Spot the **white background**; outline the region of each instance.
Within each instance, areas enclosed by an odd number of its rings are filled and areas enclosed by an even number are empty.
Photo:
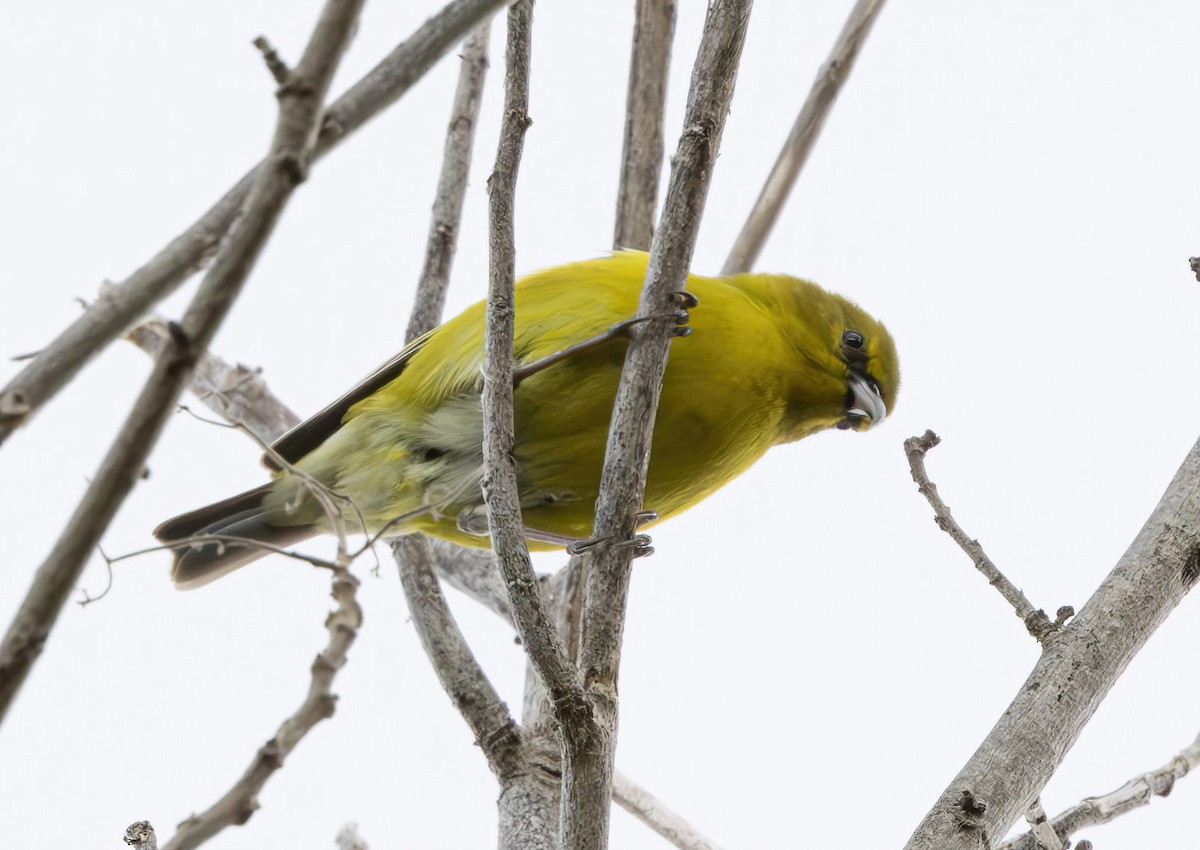
[[[931,427],[945,438],[928,465],[960,521],[1040,607],[1081,606],[1130,541],[1200,431],[1195,375],[1200,287],[1186,265],[1199,250],[1197,176],[1200,5],[1165,1],[1141,3],[894,1],[884,10],[758,269],[806,275],[859,301],[895,332],[905,373],[898,408],[884,427],[865,435],[831,432],[781,449],[703,505],[655,531],[656,556],[636,564],[623,662],[620,767],[726,847],[900,846],[1017,691],[1038,654],[1019,622],[936,526],[909,478],[900,442]],[[39,348],[73,318],[105,277],[121,280],[188,224],[266,151],[275,115],[271,81],[249,41],[263,32],[294,62],[320,2],[140,2],[0,5],[0,74],[6,80],[0,162],[0,379],[18,370],[6,357]],[[110,596],[92,607],[69,606],[0,733],[0,844],[116,848],[127,823],[146,817],[161,833],[223,793],[305,692],[310,660],[325,643],[327,576],[291,561],[264,561],[197,593],[179,594],[168,583],[166,554],[119,564]],[[423,249],[457,63],[445,60],[399,104],[320,164],[298,194],[214,348],[226,358],[262,367],[272,387],[301,414],[313,412],[399,348]],[[375,580],[362,565],[365,627],[337,684],[338,716],[314,730],[269,784],[249,825],[223,832],[212,848],[329,848],[342,823],[355,820],[372,847],[489,847],[495,840],[494,780],[421,655],[390,561]],[[532,113],[517,201],[519,271],[603,254],[611,238],[633,4],[540,2],[535,11]],[[6,624],[150,368],[143,353],[117,342],[0,451],[0,616]],[[851,3],[758,3],[693,268],[715,274]],[[1188,599],[1131,666],[1043,795],[1051,813],[1163,763],[1200,730],[1196,602]],[[256,450],[244,437],[178,415],[103,543],[112,554],[144,547],[160,519],[261,482]],[[489,81],[449,310],[483,297],[486,277],[485,182],[495,152],[501,61]],[[1089,835],[1107,850],[1176,844],[1195,834],[1200,780],[1185,779],[1172,796]],[[439,6],[370,2],[333,90],[344,90]],[[507,628],[467,599],[451,600],[478,655],[511,705],[518,706],[523,662]],[[705,5],[681,0],[667,126],[673,149]],[[613,846],[658,849],[663,842],[618,810]],[[107,580],[96,557],[81,581],[94,594]],[[178,316],[194,282],[163,307]]]

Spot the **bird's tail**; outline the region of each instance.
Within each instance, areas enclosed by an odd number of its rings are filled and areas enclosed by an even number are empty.
[[[224,500],[180,515],[161,523],[153,532],[157,539],[172,546],[175,556],[171,577],[178,589],[185,590],[202,586],[271,553],[272,549],[254,545],[260,543],[276,548],[291,546],[318,533],[317,526],[309,524],[287,526],[269,524],[266,519],[265,499],[270,492],[273,484],[269,483]],[[220,535],[224,537],[239,538],[248,542],[188,540],[202,535]]]

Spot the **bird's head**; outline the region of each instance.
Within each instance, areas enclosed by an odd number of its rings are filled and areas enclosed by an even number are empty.
[[[894,408],[900,381],[899,365],[894,340],[883,324],[848,299],[828,292],[811,282],[788,278],[788,289],[796,311],[786,318],[798,354],[790,416],[793,439],[828,428],[864,431],[881,424]]]
[[[867,430],[883,422],[890,411],[894,409],[899,385],[899,366],[894,340],[884,326],[856,305],[837,296],[831,296],[842,302],[841,323],[835,322],[831,329],[834,334],[841,333],[836,345],[837,356],[845,386],[845,416],[835,427],[845,430]]]

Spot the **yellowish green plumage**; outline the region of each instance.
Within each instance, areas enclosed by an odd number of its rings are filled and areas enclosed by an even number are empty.
[[[724,278],[689,276],[686,289],[699,300],[688,316],[692,334],[672,341],[655,428],[644,505],[662,520],[686,510],[747,469],[769,448],[831,427],[868,428],[894,406],[899,377],[894,342],[884,327],[854,304],[811,283],[784,276],[750,274]],[[279,442],[283,457],[355,504],[346,514],[350,529],[360,528],[359,512],[372,533],[402,515],[395,532],[421,531],[468,545],[487,546],[479,481],[482,470],[480,399],[485,307],[481,301],[410,346],[370,383]],[[525,523],[535,550],[590,536],[612,406],[628,341],[614,338],[578,352],[519,381],[514,392],[515,455]],[[517,284],[514,355],[518,365],[532,363],[597,336],[635,315],[648,264],[645,253],[622,252],[609,257],[556,267],[524,278]],[[230,533],[288,543],[328,527],[322,511],[290,473],[280,472],[272,485],[166,522],[155,531],[165,541],[195,534]],[[201,584],[263,554],[255,549],[180,546],[175,576],[182,587]]]

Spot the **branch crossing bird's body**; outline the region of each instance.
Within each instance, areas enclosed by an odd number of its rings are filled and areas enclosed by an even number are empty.
[[[862,430],[878,423],[894,404],[899,376],[894,344],[884,327],[855,305],[808,282],[784,276],[749,274],[723,278],[688,276],[687,291],[699,301],[687,318],[691,333],[672,342],[656,422],[643,506],[662,520],[686,510],[747,469],[770,447],[832,427]],[[481,368],[483,359],[484,303],[480,302],[417,341],[360,386],[282,438],[274,448],[282,458],[351,502],[344,511],[349,530],[377,531],[402,517],[389,531],[424,532],[467,545],[489,545],[480,485],[482,470]],[[548,549],[590,535],[612,407],[628,342],[617,334],[521,377],[514,391],[515,459],[526,531],[533,549]],[[514,353],[519,368],[596,338],[635,315],[647,267],[646,254],[621,251],[610,257],[561,266],[527,276],[517,284]],[[330,528],[322,508],[293,473],[280,470],[271,484],[165,522],[154,533],[168,543],[203,534],[233,535],[285,546]],[[178,545],[174,578],[181,587],[200,585],[268,552],[252,546],[195,542]]]

